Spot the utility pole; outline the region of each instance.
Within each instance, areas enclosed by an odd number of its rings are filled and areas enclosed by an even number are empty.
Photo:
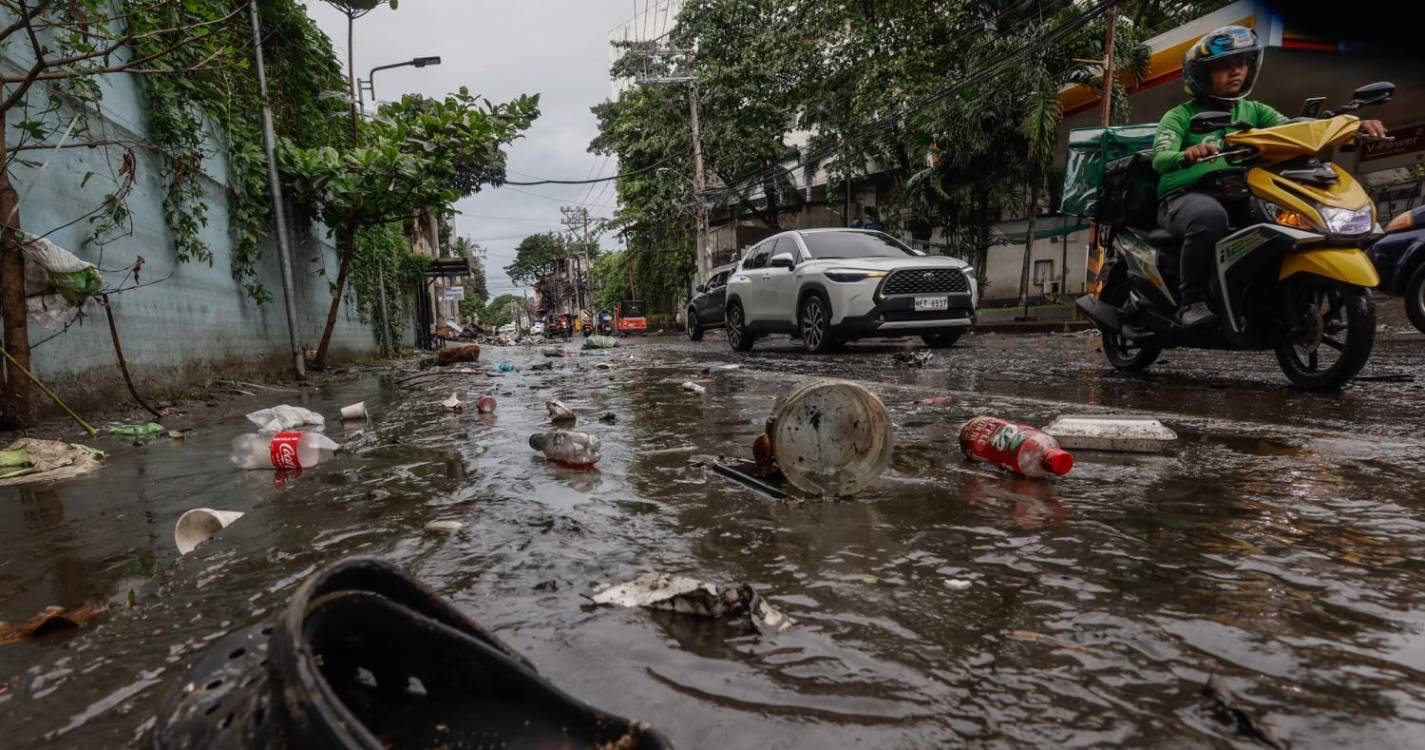
[[[590,259],[593,249],[594,238],[591,229],[591,219],[588,209],[582,206],[560,208],[563,218],[562,223],[570,234],[572,241],[579,249],[575,257],[576,262],[572,279],[575,295],[575,305],[580,311],[591,303],[588,271],[591,264]]]
[[[1100,122],[1102,128],[1110,127],[1111,121],[1114,74],[1115,41],[1118,10],[1115,3],[1107,9],[1108,17],[1105,45],[1105,55],[1102,66],[1102,88]],[[1097,295],[1101,287],[1100,274],[1104,261],[1104,252],[1101,242],[1101,233],[1098,224],[1094,223],[1092,230],[1086,272],[1085,292]],[[1076,316],[1081,316],[1081,311],[1076,307]]]
[[[262,109],[262,122],[264,146],[276,236],[279,254],[290,348],[295,372],[299,380],[306,380],[305,356],[299,345],[296,331],[297,319],[293,273],[282,191],[275,158],[275,136],[271,109],[266,85],[265,68],[257,0],[249,0],[249,5],[254,47],[255,63]]]
[[[648,77],[640,76],[636,81],[641,84],[670,84],[685,83],[689,84],[688,94],[690,114],[691,137],[694,161],[693,185],[696,222],[695,241],[696,266],[699,283],[706,282],[711,270],[710,258],[705,246],[705,238],[709,221],[705,195],[706,187],[700,129],[700,105],[695,76],[676,76]],[[693,52],[687,50],[655,49],[648,53],[650,57],[669,56],[682,56],[690,65],[694,60]]]

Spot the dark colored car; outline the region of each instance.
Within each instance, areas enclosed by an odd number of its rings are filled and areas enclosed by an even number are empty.
[[[1369,254],[1381,278],[1379,291],[1404,297],[1407,316],[1417,329],[1425,334],[1425,205],[1407,211],[1395,217],[1386,227],[1387,234],[1376,241],[1369,250]]]
[[[696,287],[697,295],[690,301],[686,313],[688,337],[694,341],[701,340],[706,329],[721,328],[724,323],[727,279],[735,268],[735,263],[713,268],[707,284]]]

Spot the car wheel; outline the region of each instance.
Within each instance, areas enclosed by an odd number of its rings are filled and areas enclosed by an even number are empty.
[[[696,313],[690,310],[687,317],[687,330],[688,338],[692,341],[698,341],[702,340],[704,332]]]
[[[726,329],[729,345],[734,351],[745,352],[751,350],[754,342],[754,337],[746,331],[746,323],[744,314],[740,304],[734,303],[728,307],[726,315]]]
[[[1417,267],[1410,277],[1405,287],[1404,293],[1407,316],[1411,322],[1420,332],[1425,333],[1425,262]]]
[[[827,353],[836,348],[836,343],[830,329],[830,307],[819,294],[810,294],[803,300],[799,318],[801,332],[804,345],[807,351],[813,353]]]
[[[963,335],[965,329],[956,329],[951,331],[925,335],[921,338],[927,346],[933,349],[946,349],[954,346]]]

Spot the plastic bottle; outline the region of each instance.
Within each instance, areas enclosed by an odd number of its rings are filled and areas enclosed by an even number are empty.
[[[232,461],[242,469],[254,469],[299,470],[312,467],[330,458],[341,446],[321,433],[288,431],[270,435],[251,433],[240,435],[232,441]]]
[[[961,448],[969,459],[983,461],[999,466],[1025,477],[1040,478],[1049,474],[1064,475],[1071,471],[1074,461],[1072,455],[1061,448],[1053,437],[1030,426],[986,416],[971,419],[963,428],[960,437]]]
[[[586,433],[562,430],[554,430],[547,433],[536,433],[529,438],[529,445],[535,450],[540,451],[552,462],[566,467],[582,469],[592,468],[601,457],[600,450],[601,445],[598,437]]]

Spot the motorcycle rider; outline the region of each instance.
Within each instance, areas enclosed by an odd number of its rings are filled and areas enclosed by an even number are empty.
[[[1230,111],[1232,122],[1245,122],[1258,129],[1286,123],[1289,119],[1265,103],[1247,100],[1261,69],[1265,48],[1254,31],[1242,26],[1224,26],[1207,34],[1185,52],[1183,67],[1184,87],[1193,98],[1168,111],[1158,123],[1151,165],[1160,176],[1158,224],[1183,240],[1180,262],[1180,293],[1178,321],[1188,327],[1212,325],[1216,318],[1207,303],[1207,284],[1216,243],[1228,233],[1228,213],[1219,200],[1209,193],[1196,189],[1203,177],[1212,172],[1233,167],[1224,160],[1207,160],[1220,152],[1227,129],[1203,135],[1189,131],[1191,117],[1205,111]],[[1359,129],[1370,136],[1383,137],[1387,131],[1379,120],[1363,120]]]

